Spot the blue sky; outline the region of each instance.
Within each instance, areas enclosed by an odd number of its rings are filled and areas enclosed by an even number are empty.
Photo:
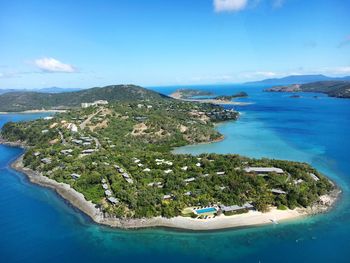
[[[112,84],[131,83],[145,86],[226,83],[237,83],[252,80],[284,76],[290,74],[303,74],[350,75],[350,0],[181,0],[167,1],[163,0],[67,1],[34,1],[0,0],[0,88],[40,88],[53,86],[85,88]]]

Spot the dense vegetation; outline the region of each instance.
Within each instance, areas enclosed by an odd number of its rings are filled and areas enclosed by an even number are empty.
[[[180,90],[176,90],[173,94],[178,94],[179,98],[186,99],[190,99],[199,96],[209,96],[213,95],[213,93],[209,91],[194,89],[178,89]]]
[[[229,101],[235,98],[246,97],[249,95],[245,92],[240,92],[232,95],[223,95],[215,97],[213,99],[225,101]]]
[[[156,92],[132,85],[113,85],[100,88],[98,87],[89,89],[71,92],[55,93],[56,94],[51,93],[29,92],[24,91],[20,92],[11,92],[0,95],[0,111],[7,112],[14,112],[30,110],[45,109],[65,109],[75,107],[80,107],[81,103],[88,102],[93,102],[97,100],[106,100],[110,102],[115,101],[129,101],[142,100],[146,99],[151,100],[156,100],[167,97]]]
[[[265,211],[272,205],[284,208],[306,207],[318,200],[319,196],[328,192],[332,187],[331,183],[308,164],[293,162],[263,159],[251,159],[236,155],[203,154],[199,156],[172,154],[171,148],[192,143],[208,142],[222,137],[214,128],[213,123],[221,120],[223,115],[230,119],[237,117],[237,113],[215,105],[187,102],[167,99],[151,100],[146,101],[111,103],[106,106],[72,110],[66,113],[56,114],[53,119],[44,119],[19,123],[7,123],[2,129],[2,137],[11,141],[21,141],[30,146],[24,157],[25,165],[55,180],[69,184],[107,212],[120,217],[151,217],[161,215],[167,217],[179,216],[184,208],[199,205],[206,206],[212,204],[241,205],[247,202],[252,203],[257,210]],[[270,173],[266,177],[248,173],[243,169],[249,166],[277,167],[284,170],[283,174]],[[113,204],[107,200],[102,184],[106,184],[118,202]],[[286,194],[273,194],[270,189],[282,189]],[[78,127],[78,132],[71,131],[72,123]],[[320,180],[316,181],[309,174],[314,173]],[[86,154],[82,151],[92,148],[93,152]],[[126,180],[125,173],[131,178],[132,182]],[[81,177],[75,178],[71,175],[76,173]]]
[[[272,92],[309,92],[322,93],[326,94],[331,97],[344,98],[350,98],[350,81],[321,81],[317,82],[314,82],[306,84],[296,84],[285,86],[276,86],[265,90],[265,91]]]

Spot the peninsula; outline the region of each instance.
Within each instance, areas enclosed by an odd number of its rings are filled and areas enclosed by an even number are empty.
[[[318,81],[320,82],[315,82],[304,84],[295,84],[283,86],[275,86],[271,88],[265,89],[265,91],[270,92],[309,92],[322,93],[326,94],[331,97],[342,98],[350,98],[350,81]]]
[[[247,105],[251,103],[234,101],[231,99],[242,97],[246,97],[249,95],[248,94],[244,92],[240,92],[236,94],[232,95],[223,95],[210,98],[206,97],[202,98],[198,98],[198,96],[212,96],[214,95],[210,92],[200,90],[184,89],[178,89],[169,96],[175,99],[186,101],[215,104],[220,105]]]
[[[14,162],[12,167],[26,174],[32,182],[51,188],[98,223],[120,228],[134,228],[159,226],[198,230],[204,230],[271,223],[325,211],[333,204],[337,195],[337,188],[328,179],[306,163],[264,159],[252,159],[237,155],[203,154],[196,156],[171,153],[172,148],[190,144],[212,142],[223,137],[214,127],[215,122],[236,120],[240,114],[234,110],[211,104],[177,100],[137,86],[120,85],[93,89],[94,97],[88,98],[78,107],[45,118],[27,122],[6,123],[1,132],[2,142],[15,146],[20,145],[26,148],[24,155]],[[100,97],[108,91],[110,100],[93,100]]]

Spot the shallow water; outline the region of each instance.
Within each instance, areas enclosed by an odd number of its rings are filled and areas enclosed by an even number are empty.
[[[233,93],[243,90],[251,96],[240,101],[251,101],[256,104],[236,108],[243,113],[239,121],[222,124],[217,127],[227,137],[224,141],[207,145],[188,146],[176,150],[180,152],[199,153],[205,151],[224,153],[238,153],[254,157],[264,157],[299,160],[309,162],[338,183],[344,192],[341,200],[335,209],[330,213],[301,220],[259,227],[211,232],[184,232],[162,229],[149,229],[133,231],[115,230],[93,224],[90,220],[67,204],[52,191],[30,184],[24,176],[8,168],[8,163],[21,153],[22,149],[0,146],[0,262],[94,262],[104,260],[110,262],[131,262],[152,260],[152,262],[277,262],[310,262],[349,262],[347,249],[350,245],[350,229],[349,176],[350,164],[348,156],[350,143],[347,137],[350,132],[350,100],[328,98],[324,96],[314,99],[312,94],[308,94],[299,99],[293,99],[284,94],[263,93],[260,87],[206,86],[202,88],[214,91],[218,94]],[[30,114],[12,115],[0,115],[0,126],[11,119],[16,121],[45,116]],[[169,94],[172,89],[156,88]]]

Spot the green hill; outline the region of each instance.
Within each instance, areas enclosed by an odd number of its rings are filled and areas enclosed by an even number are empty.
[[[84,102],[92,102],[98,100],[107,100],[108,102],[117,101],[128,101],[149,100],[170,99],[169,97],[141,87],[133,85],[110,85],[112,86],[101,87],[103,88],[97,87],[74,92],[67,92],[55,94],[32,92],[13,92],[0,95],[0,111],[7,112],[15,112],[28,110],[45,109],[61,109],[79,107]]]

